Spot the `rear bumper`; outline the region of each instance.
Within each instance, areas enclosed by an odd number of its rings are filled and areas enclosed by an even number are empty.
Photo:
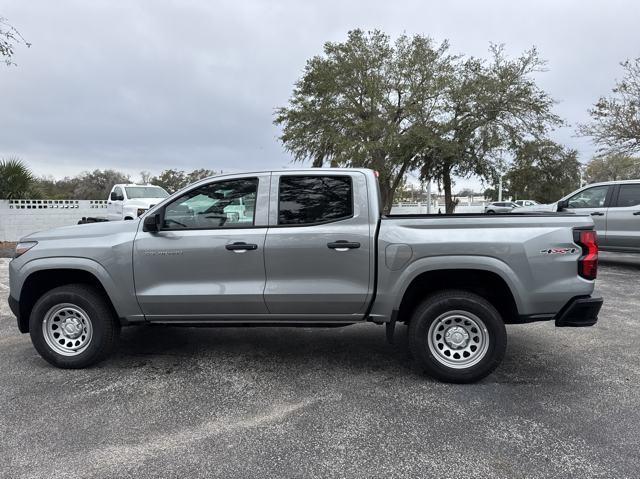
[[[561,310],[555,317],[555,327],[585,327],[595,325],[598,319],[598,315],[604,300],[600,297],[585,296],[572,298]]]

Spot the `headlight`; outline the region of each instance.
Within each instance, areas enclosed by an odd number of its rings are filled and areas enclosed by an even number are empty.
[[[16,248],[14,258],[16,258],[27,252],[37,244],[37,242],[33,241],[29,241],[25,242],[21,242],[16,245]]]
[[[139,208],[137,210],[137,216],[139,217],[147,211],[147,209]]]

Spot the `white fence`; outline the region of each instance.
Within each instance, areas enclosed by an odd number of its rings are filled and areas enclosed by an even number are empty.
[[[17,241],[22,237],[35,232],[61,226],[75,225],[82,217],[93,216],[106,216],[107,201],[103,200],[38,200],[21,199],[17,200],[0,200],[0,241]]]

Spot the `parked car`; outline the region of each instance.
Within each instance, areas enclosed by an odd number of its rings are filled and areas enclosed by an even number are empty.
[[[330,168],[227,175],[204,179],[161,201],[139,219],[65,227],[23,237],[9,266],[9,303],[22,333],[29,333],[36,349],[49,363],[62,368],[79,368],[92,365],[113,352],[121,326],[155,323],[177,325],[343,326],[365,321],[386,325],[388,338],[392,338],[397,320],[407,324],[410,348],[419,366],[441,381],[471,382],[490,374],[504,358],[507,340],[505,324],[554,320],[557,327],[595,325],[602,300],[593,296],[598,252],[592,217],[556,213],[506,216],[472,215],[382,215],[376,175],[371,170]],[[243,206],[244,210],[228,210],[228,206]]]
[[[515,200],[514,203],[520,207],[533,207],[540,204],[540,203],[534,200]]]
[[[536,211],[548,212],[553,211],[567,212],[585,215],[589,215],[593,218],[601,250],[632,253],[640,253],[640,179],[589,184],[571,193],[555,203],[522,209],[517,212],[530,213]]]
[[[507,213],[511,213],[515,208],[519,208],[520,206],[514,202],[508,201],[504,201],[502,202],[494,202],[490,203],[485,206],[484,211],[486,214]]]

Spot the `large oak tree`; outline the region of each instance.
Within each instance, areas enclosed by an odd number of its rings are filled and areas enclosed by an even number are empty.
[[[435,180],[444,188],[448,212],[453,212],[454,203],[451,199],[452,177],[476,175],[488,179],[493,178],[500,163],[499,151],[514,149],[527,139],[542,138],[549,126],[560,122],[551,111],[553,100],[536,85],[532,75],[543,68],[535,48],[512,61],[506,58],[501,47],[492,47],[490,61],[451,55],[447,41],[438,45],[428,37],[403,35],[394,42],[380,31],[367,32],[353,30],[344,43],[327,42],[323,53],[308,61],[301,79],[296,84],[288,106],[277,109],[275,123],[282,126],[281,142],[297,161],[310,160],[314,166],[368,167],[379,171],[384,210],[390,210],[395,190],[401,185],[407,172],[418,168],[423,179]]]
[[[490,60],[471,58],[458,60],[442,94],[444,104],[434,126],[435,134],[425,135],[423,148],[420,154],[420,169],[422,178],[436,180],[444,189],[446,213],[452,213],[455,206],[451,193],[453,176],[468,177],[474,175],[482,179],[495,182],[501,170],[506,169],[503,154],[508,155],[520,149],[528,141],[543,139],[549,128],[562,122],[551,110],[554,101],[537,85],[533,75],[543,69],[544,63],[539,57],[535,48],[514,59],[507,59],[501,46],[490,46]]]
[[[453,58],[447,52],[447,42],[438,45],[428,38],[418,35],[411,37],[404,35],[392,43],[388,36],[379,31],[367,32],[352,30],[344,43],[327,42],[324,46],[324,54],[313,57],[307,63],[302,77],[296,84],[288,106],[277,109],[275,123],[282,126],[281,142],[297,161],[311,160],[313,166],[367,167],[378,171],[384,210],[390,209],[394,191],[401,185],[406,173],[417,166],[416,156],[426,135],[432,134],[429,126],[434,120],[443,104],[442,94],[448,81]]]

